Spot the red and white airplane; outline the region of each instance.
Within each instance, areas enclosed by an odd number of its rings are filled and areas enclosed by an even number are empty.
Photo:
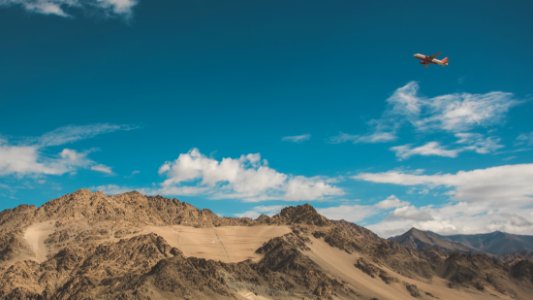
[[[442,66],[448,66],[448,57],[446,57],[441,60],[437,59],[437,58],[440,54],[440,52],[433,55],[428,56],[423,54],[418,53],[414,54],[414,57],[420,60],[420,64],[424,65],[424,67],[428,67],[430,64],[434,64]]]

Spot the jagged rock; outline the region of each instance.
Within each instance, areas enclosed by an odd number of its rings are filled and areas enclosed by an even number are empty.
[[[413,284],[406,284],[405,286],[407,290],[411,296],[416,298],[421,296],[420,291],[419,291],[417,286]]]
[[[279,214],[272,217],[271,222],[282,224],[286,224],[290,225],[297,224],[303,224],[321,226],[327,226],[331,224],[331,222],[317,212],[312,206],[306,204],[301,206],[289,207],[283,208]]]
[[[380,270],[378,267],[371,263],[367,261],[363,258],[359,258],[354,266],[362,271],[368,275],[373,278],[378,275]]]
[[[529,260],[522,260],[513,264],[510,271],[511,275],[515,278],[523,280],[528,280],[533,283],[533,262]]]

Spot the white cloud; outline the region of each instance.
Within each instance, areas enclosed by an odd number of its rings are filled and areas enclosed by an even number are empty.
[[[283,137],[282,140],[282,141],[296,143],[302,143],[310,140],[311,138],[311,134],[301,134],[303,135],[287,136]]]
[[[391,150],[395,152],[396,156],[401,160],[404,160],[410,157],[415,155],[426,156],[456,157],[460,151],[459,150],[447,149],[441,146],[438,142],[433,141],[425,144],[421,146],[415,147],[410,146],[412,145],[404,145],[392,147]]]
[[[100,164],[96,165],[94,165],[89,168],[94,171],[103,173],[108,174],[113,174],[113,173],[112,169],[108,166]]]
[[[423,230],[428,230],[442,234],[468,234],[488,232],[498,230],[518,234],[530,234],[533,230],[533,204],[521,203],[501,203],[497,205],[487,202],[449,202],[439,207],[428,205],[417,207],[407,201],[400,200],[396,196],[392,195],[386,199],[373,205],[358,204],[354,205],[343,205],[319,209],[320,213],[331,219],[342,219],[352,222],[359,222],[366,221],[377,216],[386,215],[382,219],[365,226],[382,237],[388,237],[401,234],[413,227]]]
[[[485,137],[478,133],[456,133],[455,136],[458,140],[457,141],[458,144],[462,145],[461,151],[473,151],[479,154],[483,154],[492,153],[504,147],[500,143],[500,138],[496,137]]]
[[[213,199],[239,199],[247,201],[280,200],[292,201],[307,200],[318,200],[332,196],[342,195],[343,191],[339,188],[332,185],[332,180],[326,178],[297,176],[281,173],[269,167],[267,161],[261,158],[260,154],[252,154],[242,155],[238,158],[224,158],[219,161],[205,156],[197,149],[193,149],[187,153],[183,153],[174,161],[164,163],[160,168],[159,173],[167,177],[161,186],[161,193],[166,194],[186,194],[186,192],[197,194],[204,194]]]
[[[22,146],[0,145],[0,175],[15,174],[41,173],[44,174],[57,174],[57,171],[43,163],[38,161],[38,150],[36,147],[26,146]]]
[[[98,135],[112,133],[118,131],[127,131],[137,128],[129,125],[112,124],[104,123],[100,123],[98,124],[94,124],[78,126],[74,126],[72,125],[61,127],[44,134],[32,142],[41,147],[57,146],[75,142],[80,140],[92,138]]]
[[[515,165],[506,165],[469,171],[460,171],[454,174],[437,174],[433,175],[411,174],[394,171],[379,173],[362,173],[353,177],[355,179],[379,183],[385,183],[408,186],[424,185],[427,186],[442,186],[452,188],[451,195],[455,200],[467,202],[488,202],[506,205],[512,203],[517,203],[530,204],[533,198],[533,164],[517,164]]]
[[[511,93],[496,91],[483,94],[458,93],[443,95],[431,98],[422,97],[418,93],[419,85],[415,82],[411,82],[400,88],[388,99],[389,106],[389,111],[386,115],[387,117],[391,116],[404,118],[416,128],[420,130],[430,130],[435,129],[452,132],[457,132],[466,131],[478,127],[483,127],[493,125],[502,121],[510,108],[519,103]]]
[[[455,133],[464,132],[481,127],[487,127],[501,123],[509,109],[519,103],[511,93],[495,91],[482,94],[460,93],[447,94],[434,97],[426,97],[419,95],[419,84],[413,81],[397,89],[387,100],[387,108],[380,118],[370,121],[371,132],[363,135],[340,134],[330,139],[334,143],[350,142],[357,143],[372,143],[387,142],[395,140],[399,129],[405,124],[409,124],[419,131],[441,131]]]
[[[518,234],[530,234],[533,230],[533,222],[531,218],[531,206],[527,207],[512,205],[507,206],[503,205],[495,206],[488,203],[481,203],[453,202],[440,207],[427,206],[417,207],[410,205],[396,209],[382,220],[367,227],[382,236],[387,237],[394,235],[402,234],[410,228],[415,227],[424,230],[428,230],[442,234],[469,234],[489,232],[497,230]]]
[[[478,133],[456,133],[455,136],[457,140],[453,149],[443,146],[438,142],[434,141],[428,142],[426,144],[416,147],[409,144],[391,147],[390,150],[394,152],[399,160],[404,160],[416,155],[421,156],[438,156],[442,157],[455,158],[461,153],[471,151],[480,154],[486,154],[494,152],[504,147],[500,143],[500,138],[494,137],[486,137]]]
[[[390,150],[393,151],[398,159],[404,160],[416,155],[423,156],[432,156],[449,157],[453,158],[458,156],[461,152],[471,151],[480,154],[486,154],[494,152],[504,147],[500,143],[500,138],[496,137],[486,137],[478,133],[471,133],[462,132],[454,134],[457,139],[455,149],[446,148],[436,141],[428,142],[422,146],[414,147],[410,144],[391,147]]]
[[[529,147],[533,146],[533,132],[528,132],[530,133],[523,133],[519,135],[516,139],[516,144],[520,146],[524,146]]]
[[[195,195],[206,194],[210,192],[207,188],[191,186],[175,187],[163,187],[157,186],[147,187],[125,186],[113,184],[104,185],[88,187],[90,190],[99,191],[112,195],[120,194],[132,191],[137,191],[145,195],[189,195],[187,196]]]
[[[0,6],[19,6],[30,12],[35,13],[49,15],[54,15],[64,17],[70,17],[73,10],[94,10],[108,16],[130,16],[134,7],[138,1],[136,0],[0,0]]]
[[[390,132],[375,132],[370,134],[364,135],[354,135],[341,132],[336,136],[334,136],[329,139],[329,142],[336,144],[350,142],[355,144],[360,143],[381,143],[393,141],[397,138],[395,134]]]
[[[323,208],[316,209],[319,213],[325,216],[329,219],[336,220],[345,220],[351,222],[359,222],[376,213],[379,210],[375,208],[377,207],[366,205],[359,205],[356,204],[352,205],[342,205],[333,207]]]
[[[115,185],[116,184],[108,184],[110,185],[105,185],[89,187],[87,188],[94,191],[100,191],[106,193],[104,194],[113,195],[120,194],[133,191],[137,191],[146,195],[156,195],[157,193],[150,189],[141,189],[132,187]]]
[[[394,195],[391,195],[386,199],[376,204],[377,207],[380,208],[385,209],[402,207],[408,205],[409,203],[401,200]]]
[[[344,194],[341,189],[332,185],[334,180],[317,177],[294,176],[290,176],[283,187],[284,193],[283,199],[291,201],[308,200],[320,200],[327,196],[339,196]]]
[[[317,209],[318,212],[330,219],[337,220],[341,219],[352,222],[360,222],[379,213],[393,209],[408,206],[410,202],[403,201],[399,199],[393,194],[385,199],[373,205],[357,204],[347,204],[343,205]]]
[[[19,176],[40,174],[45,175],[60,175],[73,172],[77,169],[82,168],[91,168],[96,167],[101,170],[95,169],[95,171],[103,172],[100,168],[109,168],[103,165],[97,165],[91,160],[87,158],[87,153],[78,152],[71,149],[64,149],[54,157],[45,157],[40,153],[38,148],[34,146],[0,146],[0,176],[11,175],[15,175]]]
[[[258,217],[263,214],[266,215],[271,216],[276,214],[280,212],[285,206],[281,205],[273,205],[269,206],[256,206],[252,209],[244,212],[236,214],[236,217],[246,217],[254,219]]]
[[[86,126],[69,126],[56,129],[37,138],[26,139],[21,143],[10,143],[4,139],[0,140],[0,176],[13,175],[19,176],[34,175],[60,175],[74,172],[78,169],[87,169],[108,174],[112,173],[111,168],[102,164],[98,164],[87,157],[90,152],[81,152],[71,149],[65,148],[55,155],[49,155],[45,154],[46,148],[74,142],[79,140],[93,137],[100,134],[112,132],[118,130],[123,130],[124,128],[118,125],[98,124]]]

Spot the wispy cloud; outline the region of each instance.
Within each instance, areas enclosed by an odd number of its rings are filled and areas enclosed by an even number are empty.
[[[116,16],[129,17],[132,13],[133,8],[137,5],[138,0],[0,0],[0,6],[19,6],[30,12],[47,15],[53,15],[63,17],[69,17],[73,16],[73,13],[79,11],[96,11],[107,16]]]
[[[391,149],[401,161],[416,155],[423,156],[432,156],[451,157],[455,157],[459,154],[458,150],[447,149],[441,146],[439,142],[432,141],[425,144],[421,146],[415,147],[411,145],[404,145],[392,147]]]
[[[111,168],[111,167],[105,165],[99,164],[98,164],[90,167],[90,170],[107,174],[111,175],[113,172]]]
[[[127,131],[138,128],[130,125],[125,125],[102,123],[98,124],[94,124],[78,126],[73,126],[73,125],[61,127],[44,134],[30,142],[40,147],[46,147],[62,145],[72,143],[80,140],[89,139],[99,135],[111,133],[118,131]]]
[[[344,143],[348,142],[356,144],[361,143],[381,143],[393,141],[397,138],[395,134],[390,132],[375,132],[370,134],[364,135],[357,135],[340,132],[339,134],[330,138],[328,142],[335,144]]]
[[[509,109],[519,103],[511,93],[496,91],[483,94],[458,93],[442,95],[430,98],[420,96],[418,92],[420,86],[415,82],[411,82],[406,85],[398,89],[387,101],[389,106],[388,111],[384,114],[385,118],[400,118],[407,121],[418,130],[439,130],[451,132],[462,132],[470,130],[477,127],[484,127],[497,124],[504,120],[504,118]]]
[[[492,153],[504,147],[501,143],[501,139],[497,137],[490,136],[486,137],[481,134],[477,133],[456,133],[455,136],[457,139],[456,143],[462,146],[462,151],[473,151],[479,154],[485,154]]]
[[[419,94],[419,86],[417,82],[410,82],[395,91],[387,100],[387,107],[380,118],[369,121],[370,132],[363,134],[340,134],[331,138],[330,141],[334,143],[350,142],[355,143],[374,143],[389,142],[395,140],[399,129],[407,123],[419,132],[431,132],[436,131],[452,133],[452,134],[466,132],[476,128],[484,128],[499,124],[504,121],[507,113],[512,107],[517,105],[521,102],[514,98],[513,94],[499,91],[494,91],[482,94],[458,93],[446,94],[434,97],[424,97]]]
[[[439,142],[435,141],[428,142],[423,145],[415,147],[409,144],[391,147],[390,150],[394,152],[399,160],[405,160],[413,156],[438,156],[442,157],[455,158],[461,153],[470,151],[480,154],[485,154],[492,153],[504,147],[500,143],[500,138],[494,137],[486,137],[477,133],[456,133],[455,136],[457,140],[454,145],[446,146],[442,146]]]
[[[276,214],[280,212],[285,206],[281,205],[272,205],[268,206],[260,205],[261,206],[256,206],[250,210],[240,213],[236,214],[237,217],[246,217],[254,219],[260,216],[261,215],[266,215],[271,216]]]
[[[282,140],[282,141],[296,143],[302,143],[310,140],[311,138],[311,134],[301,134],[303,135],[287,136],[283,137]]]
[[[517,146],[533,147],[533,132],[528,132],[530,133],[523,133],[517,136],[516,141]]]
[[[89,169],[94,171],[108,174],[112,174],[112,169],[105,165],[97,163],[88,158],[89,151],[81,152],[73,149],[65,148],[55,155],[45,155],[44,153],[46,148],[59,146],[94,137],[101,134],[113,132],[119,130],[128,130],[132,128],[128,126],[107,124],[95,124],[84,126],[68,126],[59,128],[35,138],[27,138],[20,142],[11,143],[5,139],[0,139],[0,176],[13,175],[19,176],[34,175],[60,175],[74,172],[79,169]]]

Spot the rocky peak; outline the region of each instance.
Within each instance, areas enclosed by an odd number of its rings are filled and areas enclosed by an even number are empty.
[[[176,224],[180,224],[200,226],[210,226],[214,225],[219,221],[220,217],[207,210],[199,210],[193,206],[179,201],[175,199],[169,199],[158,196],[145,196],[140,193],[135,191],[114,195],[107,195],[101,192],[92,192],[88,190],[80,190],[48,202],[38,209],[36,213],[37,219],[47,220],[54,219],[58,219],[65,223],[78,220],[82,220],[90,224],[105,221],[123,221],[138,224],[165,225]]]
[[[283,208],[279,214],[272,217],[272,219],[281,223],[290,225],[295,224],[303,224],[320,226],[324,226],[331,225],[331,222],[317,212],[312,206],[308,204],[303,204],[305,205],[295,206]]]
[[[435,249],[442,250],[448,252],[469,252],[471,249],[463,245],[447,239],[446,237],[430,231],[423,231],[413,227],[402,235],[396,236],[388,239],[392,241],[400,244],[409,248],[420,250]]]

